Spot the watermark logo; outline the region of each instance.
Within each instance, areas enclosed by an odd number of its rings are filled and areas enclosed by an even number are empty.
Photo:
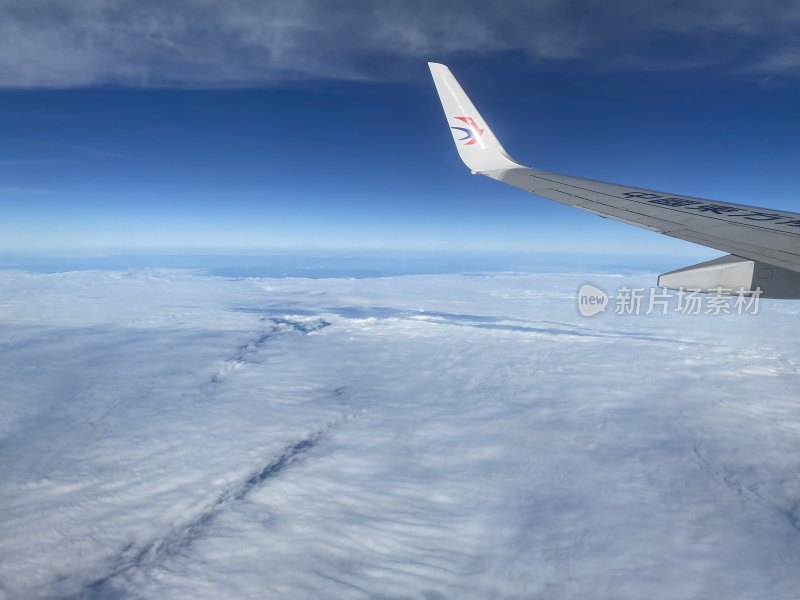
[[[609,303],[609,296],[604,290],[592,284],[587,283],[581,286],[578,292],[578,309],[581,315],[585,317],[591,317],[605,311]]]
[[[676,313],[686,315],[719,315],[723,314],[750,315],[757,315],[759,311],[759,301],[762,291],[759,287],[752,291],[717,288],[705,294],[695,290],[682,289],[674,291],[657,288],[641,288],[622,286],[611,296],[594,284],[586,283],[579,288],[577,300],[579,314],[585,317],[591,317],[605,311],[611,305],[615,315],[643,315]]]

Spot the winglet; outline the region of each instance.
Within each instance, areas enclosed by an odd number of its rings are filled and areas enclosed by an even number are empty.
[[[510,158],[446,65],[435,63],[428,63],[441,102],[449,125],[454,136],[457,149],[462,160],[474,173],[519,168],[523,167]]]

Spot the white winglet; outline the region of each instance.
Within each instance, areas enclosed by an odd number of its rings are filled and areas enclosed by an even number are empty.
[[[510,158],[446,65],[435,63],[428,63],[441,102],[449,125],[454,136],[457,149],[462,160],[474,173],[517,168],[523,167]]]

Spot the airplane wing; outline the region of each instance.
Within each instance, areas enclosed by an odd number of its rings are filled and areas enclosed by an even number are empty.
[[[800,298],[800,213],[722,202],[604,182],[525,167],[509,156],[447,67],[441,64],[428,63],[461,159],[472,171],[548,199],[669,236],[720,250],[730,255],[662,275],[659,279],[659,286],[674,289],[689,289],[707,292],[721,289],[735,292],[758,293],[763,297]]]

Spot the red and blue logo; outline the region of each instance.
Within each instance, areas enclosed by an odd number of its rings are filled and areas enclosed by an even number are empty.
[[[479,127],[478,125],[472,117],[458,116],[453,118],[455,118],[465,123],[468,127],[461,127],[453,126],[451,129],[460,131],[464,133],[464,136],[457,140],[465,143],[462,145],[472,145],[477,142],[477,138],[482,136],[485,130]]]

